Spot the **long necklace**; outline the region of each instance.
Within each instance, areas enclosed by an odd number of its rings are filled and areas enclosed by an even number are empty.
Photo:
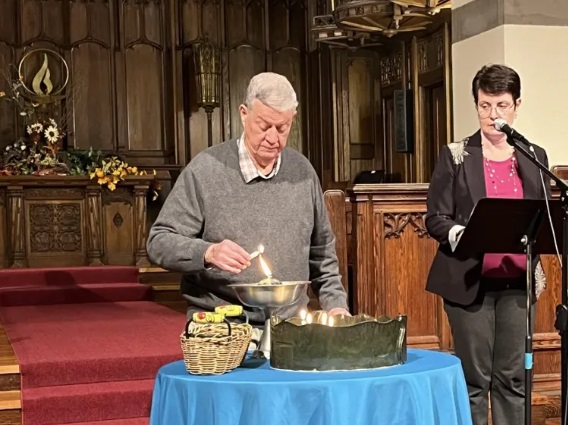
[[[498,175],[493,165],[488,158],[484,156],[485,161],[485,165],[489,172],[489,176],[492,180],[491,181],[495,193],[498,193],[498,185],[506,185],[512,182],[513,184],[513,190],[515,193],[518,191],[516,175],[516,158],[513,152],[513,154],[509,160],[510,166],[508,176],[504,177]]]

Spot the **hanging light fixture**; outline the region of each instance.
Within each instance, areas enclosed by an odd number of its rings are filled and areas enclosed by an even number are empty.
[[[208,127],[208,146],[212,146],[212,114],[215,108],[220,106],[221,96],[221,50],[215,45],[205,36],[201,41],[194,43],[192,48],[195,68],[195,74],[197,90],[197,104],[204,109],[207,115]]]
[[[336,45],[342,47],[367,47],[381,44],[379,36],[392,37],[401,32],[407,32],[423,30],[431,23],[430,17],[443,9],[451,7],[451,0],[331,0],[332,13],[327,15],[315,16],[313,20],[312,33],[315,41]]]

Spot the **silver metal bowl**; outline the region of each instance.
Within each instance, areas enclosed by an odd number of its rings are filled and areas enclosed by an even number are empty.
[[[311,282],[308,281],[286,281],[276,284],[242,283],[230,284],[240,301],[245,305],[251,307],[255,307],[264,309],[269,308],[276,308],[286,306],[294,303],[298,300],[308,284]]]

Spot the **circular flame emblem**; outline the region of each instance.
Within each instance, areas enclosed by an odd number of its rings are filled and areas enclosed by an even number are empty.
[[[20,61],[18,68],[18,73],[24,89],[34,96],[41,97],[51,97],[56,96],[63,92],[69,81],[69,70],[68,65],[62,55],[50,49],[42,48],[29,51],[25,54]],[[26,83],[23,73],[24,64],[31,58],[37,55],[43,55],[42,63],[39,69],[33,77],[31,89]],[[55,89],[51,78],[50,59],[54,59],[60,63],[62,84]]]

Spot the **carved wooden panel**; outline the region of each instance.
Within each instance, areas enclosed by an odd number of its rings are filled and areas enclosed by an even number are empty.
[[[387,86],[395,84],[401,83],[403,79],[404,72],[403,53],[401,49],[397,49],[396,51],[387,55],[382,57],[380,61],[380,77],[382,86]]]
[[[83,202],[47,202],[28,202],[26,208],[27,240],[30,242],[27,253],[29,258],[38,253],[49,254],[55,254],[68,253],[73,254],[78,253],[82,254],[84,247],[84,239],[82,226]]]
[[[416,64],[420,73],[431,71],[436,69],[443,68],[444,64],[444,33],[441,31],[418,41],[418,63]]]
[[[424,284],[430,264],[435,254],[438,244],[427,236],[423,220],[423,212],[414,208],[410,211],[399,212],[395,206],[385,205],[375,205],[375,223],[382,218],[384,225],[384,241],[377,241],[381,246],[379,253],[381,264],[381,278],[384,282],[385,289],[391,296],[385,298],[384,312],[392,317],[400,313],[407,314],[408,318],[408,343],[416,346],[441,349],[440,336],[437,319],[443,304],[433,295],[424,291]]]

